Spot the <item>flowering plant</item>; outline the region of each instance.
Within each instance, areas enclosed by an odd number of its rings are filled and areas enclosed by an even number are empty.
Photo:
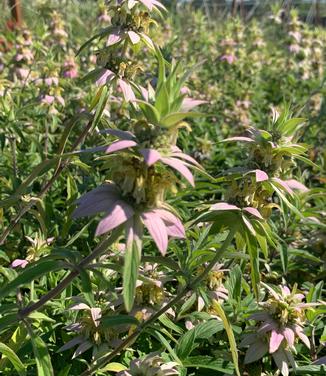
[[[265,22],[260,16],[248,13],[246,22],[239,16],[213,22],[214,7],[199,11],[181,1],[168,18],[172,5],[155,0],[121,0],[48,3],[34,0],[24,11],[25,22],[22,29],[2,30],[0,41],[0,147],[2,152],[0,218],[0,373],[43,376],[138,375],[285,375],[295,372],[306,375],[325,373],[324,289],[323,285],[325,242],[323,174],[324,157],[323,53],[326,31],[303,22],[300,14],[273,5],[273,22]]]

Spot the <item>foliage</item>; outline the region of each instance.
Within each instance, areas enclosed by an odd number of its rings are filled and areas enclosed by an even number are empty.
[[[294,10],[282,19],[280,9],[273,7],[268,21],[255,19],[246,24],[236,17],[213,26],[200,11],[185,6],[179,14],[172,14],[157,0],[114,0],[103,3],[69,3],[62,10],[57,2],[31,2],[39,19],[29,19],[22,30],[3,30],[0,42],[0,143],[1,150],[0,253],[0,373],[7,375],[220,375],[287,375],[291,373],[310,375],[325,373],[324,284],[325,270],[324,177],[325,155],[324,50],[326,31],[303,24]]]

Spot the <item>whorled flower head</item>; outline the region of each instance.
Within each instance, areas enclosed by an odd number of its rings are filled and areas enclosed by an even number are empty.
[[[100,23],[106,23],[110,22],[111,18],[108,14],[107,9],[107,7],[104,1],[101,1],[98,7],[99,8],[99,12],[97,17],[97,21]]]
[[[61,16],[59,12],[54,11],[51,15],[51,20],[50,24],[51,36],[54,41],[63,48],[65,46],[68,35],[64,28],[65,26],[64,21],[63,21]]]
[[[106,45],[111,46],[126,42],[131,43],[131,45],[135,45],[142,41],[150,48],[154,50],[154,45],[148,34],[150,25],[156,23],[151,17],[149,13],[154,10],[165,10],[165,7],[157,0],[123,0],[116,2],[110,2],[107,10],[113,14],[111,18],[107,13],[107,11],[102,9],[102,16],[101,21],[103,21],[103,15],[111,20],[111,26]],[[146,10],[145,12],[138,5],[145,6]]]
[[[148,305],[152,306],[159,305],[161,306],[165,298],[164,283],[172,279],[171,277],[167,276],[165,272],[161,271],[158,264],[153,264],[145,263],[145,265],[140,268],[139,275],[136,286],[136,293],[135,300],[137,305],[141,306]]]
[[[237,58],[234,54],[228,53],[230,54],[225,54],[220,57],[221,62],[222,61],[226,61],[228,64],[232,65],[230,64],[236,63],[234,62],[238,59]]]
[[[118,328],[109,328],[104,325],[102,325],[101,320],[104,313],[107,313],[108,309],[114,308],[112,304],[104,309],[99,305],[92,307],[87,304],[77,300],[78,301],[69,308],[71,310],[80,312],[76,322],[70,324],[65,328],[69,331],[79,335],[70,340],[61,347],[57,352],[65,351],[74,347],[77,346],[72,358],[75,358],[91,348],[93,348],[93,354],[100,350],[101,346],[105,346],[114,347],[120,342],[118,338],[119,333],[128,331],[129,327],[127,326],[122,326]]]
[[[30,65],[34,59],[34,55],[32,51],[31,51],[29,47],[19,46],[17,50],[17,53],[14,57],[14,61],[17,63],[24,63]]]
[[[260,181],[268,180],[268,184],[276,193],[280,189],[292,195],[294,189],[301,191],[307,191],[307,189],[303,184],[292,179],[284,180],[283,176],[288,175],[295,163],[295,158],[300,159],[305,153],[308,147],[295,141],[295,132],[301,127],[305,120],[300,118],[289,118],[287,111],[281,115],[273,108],[273,123],[269,131],[261,130],[251,127],[247,131],[247,136],[231,137],[224,141],[237,141],[247,143],[248,152],[247,169],[233,169],[234,174],[244,173],[254,167],[268,178]],[[248,184],[240,190],[242,191],[247,190],[248,194],[255,207],[268,207],[268,201],[269,197],[265,197],[267,192],[266,188],[262,187],[260,190],[253,186]],[[234,184],[233,190],[237,191],[238,187]],[[232,175],[231,169],[229,174]]]
[[[251,363],[258,360],[267,354],[272,354],[274,360],[283,375],[287,376],[289,365],[295,368],[295,362],[292,353],[295,349],[294,347],[297,337],[310,349],[310,343],[308,338],[304,333],[303,328],[305,321],[305,308],[309,307],[309,304],[302,303],[304,295],[296,292],[296,288],[291,292],[287,286],[279,286],[278,292],[267,285],[263,285],[268,289],[269,297],[267,301],[260,304],[263,310],[253,314],[248,318],[258,322],[259,324],[252,328],[251,332],[245,335],[240,346],[249,346],[245,358],[245,363]]]
[[[119,88],[123,94],[124,98],[126,102],[135,101],[136,97],[133,90],[129,80],[127,77],[125,77],[127,65],[122,69],[122,65],[126,65],[124,63],[120,63],[116,70],[116,73],[109,69],[104,68],[98,71],[98,75],[96,81],[96,85],[99,86],[116,84],[117,88]]]
[[[15,268],[19,267],[24,268],[30,263],[34,261],[37,261],[42,255],[46,254],[50,251],[50,247],[54,240],[54,237],[49,238],[45,239],[41,236],[38,235],[34,238],[27,236],[26,235],[26,239],[30,242],[31,246],[29,246],[27,250],[27,254],[25,259],[17,259],[13,260],[10,266],[13,268]]]
[[[49,114],[57,114],[58,112],[57,107],[60,107],[65,105],[65,103],[64,99],[61,94],[62,89],[59,87],[55,87],[50,89],[49,93],[45,93],[41,95],[39,99],[41,104],[44,106],[49,108]]]
[[[118,373],[117,376],[164,376],[175,375],[179,374],[176,368],[177,364],[174,362],[170,362],[164,363],[164,362],[158,353],[150,353],[143,359],[135,359],[131,361],[129,369]]]
[[[223,283],[224,273],[228,269],[223,269],[223,264],[216,264],[208,274],[204,282],[205,282],[207,289],[206,293],[211,300],[217,300],[217,301],[221,300],[223,301],[228,299],[228,290],[224,287]],[[198,294],[197,303],[197,310],[202,311],[205,306],[205,302],[203,298]],[[200,275],[205,269],[207,265],[204,265],[197,270]],[[207,307],[209,311],[211,307]]]
[[[66,78],[74,78],[78,77],[78,67],[73,56],[69,56],[64,62],[63,69],[63,76]]]
[[[169,145],[168,139],[164,133],[164,129],[158,129],[158,127],[152,127],[148,126],[142,130],[143,129],[136,129],[138,137],[131,133],[119,130],[108,129],[104,132],[118,137],[120,140],[114,142],[105,150],[108,154],[132,148],[136,150],[144,159],[147,166],[151,166],[158,162],[160,162],[176,170],[194,187],[194,179],[192,174],[188,167],[194,167],[201,168],[197,161],[188,155],[182,152],[178,147]],[[142,132],[145,132],[144,138]]]
[[[180,238],[185,238],[185,233],[184,228],[179,218],[175,216],[172,212],[163,207],[146,207],[145,203],[141,202],[137,205],[133,197],[128,199],[128,196],[123,196],[121,190],[114,182],[109,182],[87,193],[77,201],[78,206],[73,215],[75,218],[92,215],[102,212],[106,213],[105,217],[99,222],[96,231],[96,235],[102,235],[114,229],[123,224],[125,224],[127,231],[131,224],[134,217],[139,218],[144,226],[146,227],[161,253],[165,254],[167,249],[169,237]]]
[[[20,68],[15,68],[14,72],[18,80],[27,80],[29,77],[31,71],[29,70],[31,69],[23,68],[18,67]]]

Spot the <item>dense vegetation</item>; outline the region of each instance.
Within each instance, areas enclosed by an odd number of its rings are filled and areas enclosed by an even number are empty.
[[[280,7],[272,7],[263,18],[251,18],[250,23],[233,16],[217,23],[187,5],[172,13],[156,0],[114,0],[106,2],[29,2],[23,29],[2,29],[0,36],[0,195],[0,375],[76,376],[81,375],[292,375],[324,375],[326,371],[324,282],[325,276],[325,127],[326,113],[324,77],[326,30],[303,23],[295,9],[284,14]]]

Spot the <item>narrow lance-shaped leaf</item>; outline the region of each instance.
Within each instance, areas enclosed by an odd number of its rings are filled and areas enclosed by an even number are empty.
[[[97,106],[96,112],[92,123],[91,129],[90,131],[94,129],[98,124],[99,122],[106,105],[109,95],[107,86],[104,86],[100,89],[102,89],[99,100]]]
[[[168,128],[173,126],[180,122],[186,118],[191,118],[200,117],[204,116],[204,114],[197,112],[175,112],[177,113],[172,113],[168,115],[161,120],[161,124],[166,127]]]
[[[38,264],[28,267],[22,272],[12,281],[0,289],[0,297],[7,296],[11,292],[22,285],[30,282],[37,278],[38,278],[45,274],[62,268],[62,266],[58,263],[54,263],[52,259],[51,261],[42,261]]]
[[[40,376],[54,376],[54,374],[50,356],[48,351],[47,346],[40,336],[37,336],[30,327],[27,327],[31,340],[37,368],[37,375]]]
[[[234,335],[232,328],[227,318],[221,305],[215,300],[213,300],[213,307],[214,309],[222,320],[225,329],[227,334],[230,346],[233,362],[237,376],[240,376],[240,373],[238,363],[238,352]]]
[[[193,349],[196,337],[196,333],[195,328],[193,328],[185,333],[178,341],[178,343],[176,347],[176,352],[178,357],[182,360],[187,358],[190,354]]]
[[[8,346],[3,343],[0,342],[0,353],[7,357],[8,359],[12,364],[20,376],[22,376],[26,375],[26,372],[24,364],[21,361],[14,351]]]
[[[135,215],[135,216],[128,220],[126,224],[126,249],[124,262],[123,277],[123,295],[125,307],[128,312],[132,309],[134,301],[137,278],[138,278],[139,267],[141,259],[142,237],[143,226],[141,222],[139,217]]]

